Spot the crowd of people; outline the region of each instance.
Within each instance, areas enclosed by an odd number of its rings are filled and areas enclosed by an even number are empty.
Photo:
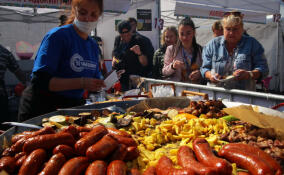
[[[243,16],[240,12],[233,11],[225,13],[223,18],[212,25],[212,30],[214,38],[203,47],[196,42],[196,28],[194,23],[191,18],[185,18],[181,20],[177,27],[173,26],[168,27],[163,31],[161,39],[161,47],[153,53],[153,48],[148,39],[142,35],[137,33],[135,29],[130,32],[131,20],[122,21],[118,26],[119,36],[116,38],[113,53],[113,68],[117,70],[125,70],[125,73],[120,80],[124,91],[132,88],[129,84],[129,75],[133,74],[151,78],[199,84],[222,87],[230,89],[256,90],[256,82],[259,82],[268,75],[268,65],[264,54],[264,50],[261,44],[254,38],[250,36],[244,31]],[[137,42],[137,38],[141,38],[141,42]],[[123,39],[128,37],[128,40]]]
[[[112,67],[121,74],[119,79],[123,92],[132,88],[129,80],[131,75],[137,75],[145,77],[191,83],[203,84],[248,90],[255,90],[255,82],[264,78],[268,73],[268,67],[263,48],[261,44],[254,38],[244,34],[243,18],[240,12],[226,13],[222,20],[215,23],[212,28],[215,38],[203,47],[197,43],[196,36],[196,28],[194,23],[191,18],[183,18],[177,26],[170,26],[163,30],[161,40],[161,47],[155,51],[153,47],[150,39],[137,32],[137,22],[135,18],[131,18],[121,21],[117,26],[119,34],[115,39],[114,46],[112,53]],[[71,4],[71,14],[69,17],[62,19],[63,23],[58,27],[51,29],[43,38],[35,59],[31,77],[31,82],[24,91],[21,98],[19,109],[18,120],[23,121],[55,110],[59,108],[65,108],[82,105],[85,103],[82,97],[85,90],[90,91],[99,91],[105,86],[101,72],[99,68],[99,46],[89,35],[96,25],[98,19],[101,15],[103,11],[103,0],[89,1],[91,0],[73,0]],[[15,64],[8,68],[17,73],[19,67]],[[233,76],[231,81],[221,81]],[[5,50],[6,56],[12,57]]]

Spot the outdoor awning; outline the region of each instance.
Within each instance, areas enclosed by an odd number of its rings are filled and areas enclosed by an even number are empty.
[[[269,15],[278,14],[280,11],[280,0],[256,0],[258,1],[252,0],[176,0],[175,15],[178,16],[187,16],[205,18],[211,18],[215,19],[222,18],[224,12],[229,11],[235,10],[240,11],[244,14],[244,21],[248,22],[261,23],[266,23],[266,16]]]
[[[0,6],[9,6],[28,7],[47,8],[60,9],[69,8],[72,0],[1,0],[0,2]],[[126,13],[128,10],[130,6],[131,2],[131,0],[104,0],[104,11],[107,12],[122,13]]]

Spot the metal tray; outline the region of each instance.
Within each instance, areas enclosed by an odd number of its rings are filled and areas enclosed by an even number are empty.
[[[32,118],[23,122],[26,123],[38,125],[41,125],[43,117],[44,118],[48,118],[55,115],[77,115],[82,112],[89,112],[96,109],[98,110],[102,108],[114,105],[118,106],[124,109],[126,109],[131,106],[138,104],[141,100],[129,100],[131,101],[126,101],[110,102],[95,104],[88,105],[65,109],[60,109],[56,111]],[[16,126],[7,130],[7,131],[0,135],[0,143],[1,147],[0,148],[0,152],[4,151],[3,150],[4,143],[10,145],[11,145],[11,137],[15,134],[20,133],[24,131],[28,131],[33,130],[32,128],[20,127],[16,127]]]

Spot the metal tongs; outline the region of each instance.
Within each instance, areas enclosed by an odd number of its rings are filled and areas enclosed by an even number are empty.
[[[1,124],[5,124],[15,126],[25,127],[39,129],[43,128],[43,127],[32,124],[23,123],[17,122],[4,122]]]

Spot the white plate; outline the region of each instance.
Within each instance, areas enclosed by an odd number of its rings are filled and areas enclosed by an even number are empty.
[[[222,83],[231,81],[235,79],[235,76],[231,75],[228,76],[224,79],[216,79],[217,81],[222,82]]]

